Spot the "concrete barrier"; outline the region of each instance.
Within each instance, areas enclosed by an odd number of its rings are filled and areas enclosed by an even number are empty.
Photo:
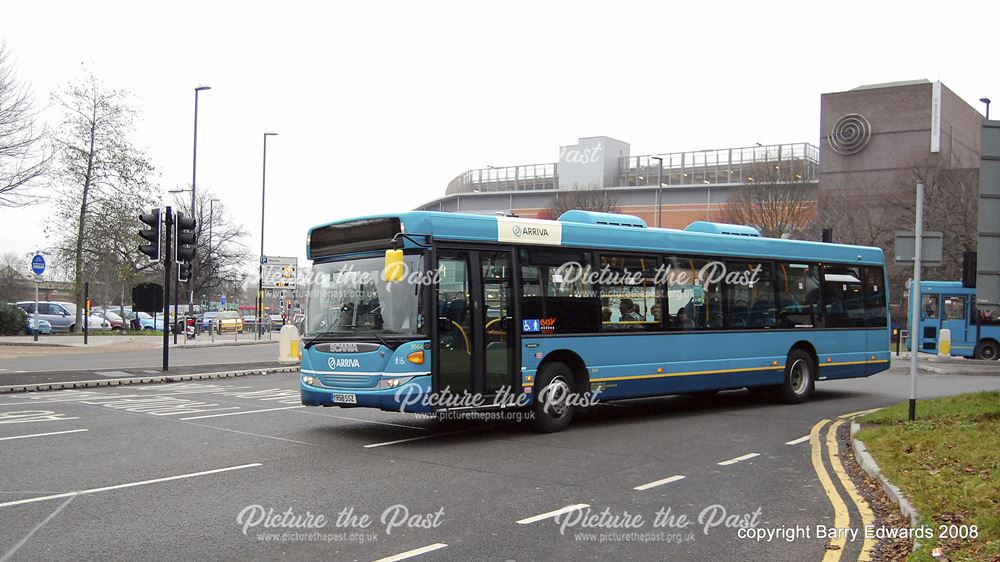
[[[940,330],[938,341],[938,356],[949,357],[951,349],[951,333],[950,329],[945,328]]]
[[[298,329],[293,325],[288,324],[282,327],[279,333],[279,356],[278,361],[282,363],[299,363],[299,336]]]

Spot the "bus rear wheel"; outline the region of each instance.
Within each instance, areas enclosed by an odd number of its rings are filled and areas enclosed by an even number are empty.
[[[550,362],[542,366],[537,375],[535,387],[536,391],[533,407],[533,415],[532,424],[535,429],[542,432],[556,432],[565,429],[570,423],[575,412],[575,407],[567,403],[575,391],[572,370],[562,362]]]
[[[788,356],[785,368],[785,379],[780,388],[780,396],[783,402],[790,404],[796,404],[804,402],[809,398],[814,390],[816,366],[810,354],[800,349],[793,349]]]
[[[990,360],[996,360],[1000,355],[1000,344],[992,340],[983,340],[978,345],[975,352],[975,356],[977,359]]]

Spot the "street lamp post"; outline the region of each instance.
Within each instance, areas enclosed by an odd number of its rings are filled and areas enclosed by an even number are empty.
[[[662,177],[663,161],[662,157],[656,156],[651,156],[650,158],[658,161],[659,166],[658,171],[657,180],[656,203],[657,207],[656,226],[660,228],[661,224],[662,204],[661,206]]]
[[[261,219],[261,244],[259,264],[259,277],[257,303],[257,331],[258,339],[262,338],[263,311],[264,307],[263,278],[264,240],[266,189],[266,170],[267,148],[267,140],[269,136],[277,136],[277,133],[271,132],[265,132],[263,140],[262,192]]]
[[[984,103],[986,107],[986,109],[985,116],[986,120],[989,120],[989,108],[991,101],[988,97],[982,97],[984,98],[980,98],[980,102]]]
[[[200,91],[211,90],[210,86],[201,85],[195,88],[194,125],[193,156],[191,191],[191,212],[192,218],[196,218],[196,188],[197,154],[198,122],[198,101]],[[193,303],[197,258],[192,259],[190,275],[188,280],[189,296],[189,303],[188,314],[193,314]]]

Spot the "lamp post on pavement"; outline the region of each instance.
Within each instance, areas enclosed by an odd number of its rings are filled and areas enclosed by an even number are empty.
[[[986,120],[989,120],[989,108],[991,101],[988,97],[982,97],[984,98],[980,98],[980,102],[984,103],[986,107],[986,109],[985,116]]]
[[[658,170],[657,181],[656,202],[657,206],[656,227],[660,227],[661,225],[662,193],[661,195],[662,187],[662,177],[663,161],[662,157],[656,156],[651,156],[650,158],[658,161],[659,166]]]
[[[197,217],[196,208],[196,189],[197,155],[198,123],[198,101],[200,92],[211,89],[210,86],[201,85],[195,88],[194,127],[193,154],[191,191],[191,214],[193,218]],[[193,303],[195,279],[197,273],[196,262],[196,258],[192,260],[190,274],[188,281],[189,295],[189,303],[188,314],[193,314]]]
[[[257,335],[259,340],[262,336],[263,309],[264,305],[263,281],[264,245],[265,208],[266,196],[266,173],[267,151],[267,140],[269,136],[277,136],[276,132],[266,132],[263,136],[262,194],[261,217],[261,244],[259,264],[259,277],[257,301]]]

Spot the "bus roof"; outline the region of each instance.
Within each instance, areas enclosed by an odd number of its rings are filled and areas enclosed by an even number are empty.
[[[944,293],[967,294],[973,294],[976,292],[975,288],[964,287],[960,281],[926,281],[922,280],[920,284],[921,292],[926,293]]]
[[[398,219],[404,234],[412,236],[431,236],[436,240],[554,246],[665,253],[739,256],[810,261],[829,261],[883,265],[884,257],[881,248],[794,240],[788,240],[753,236],[749,227],[739,227],[740,234],[715,233],[710,231],[725,232],[732,229],[708,228],[704,222],[695,231],[645,227],[641,220],[625,215],[620,225],[610,225],[595,219],[606,221],[608,214],[575,211],[563,220],[546,220],[505,216],[426,211],[414,211],[398,214],[376,215],[332,222],[310,229],[310,241],[315,232],[332,226],[347,227],[354,222],[362,223],[387,219]],[[316,259],[310,247],[306,249],[310,259]],[[408,240],[405,245],[412,246],[412,240]]]

